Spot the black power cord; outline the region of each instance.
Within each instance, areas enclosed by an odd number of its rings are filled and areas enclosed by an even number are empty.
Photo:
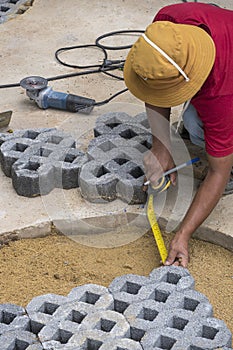
[[[102,73],[112,77],[119,80],[124,80],[124,78],[111,73],[111,71],[118,70],[123,70],[124,66],[125,60],[112,60],[108,59],[108,55],[107,50],[123,50],[131,48],[132,45],[116,46],[108,46],[101,43],[102,40],[110,37],[125,34],[127,35],[132,34],[139,34],[145,32],[142,30],[120,30],[106,33],[100,36],[95,40],[95,44],[78,45],[74,46],[66,47],[59,48],[55,53],[55,57],[58,62],[63,65],[71,68],[83,70],[80,72],[78,72],[60,75],[54,76],[47,78],[46,77],[47,81],[52,81],[64,79],[78,76],[94,74],[98,73]],[[65,52],[84,48],[96,48],[102,51],[103,55],[103,61],[101,64],[89,65],[84,65],[86,66],[71,64],[65,62],[60,58],[60,54]],[[100,106],[105,104],[109,102],[116,97],[129,90],[126,88],[120,91],[119,91],[113,95],[109,98],[99,102],[96,102],[92,105],[96,106]],[[20,87],[20,83],[14,83],[10,84],[6,84],[0,85],[0,89],[12,88],[16,87]]]

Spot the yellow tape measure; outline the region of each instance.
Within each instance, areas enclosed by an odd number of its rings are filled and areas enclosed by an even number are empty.
[[[147,209],[147,213],[148,219],[150,223],[152,231],[154,235],[155,240],[163,263],[165,262],[168,254],[167,251],[161,232],[154,212],[154,205],[153,203],[154,199],[153,194],[150,194]]]
[[[168,254],[159,226],[157,222],[154,210],[154,198],[153,194],[150,194],[147,209],[147,214],[156,243],[163,263],[165,262]],[[158,193],[162,192],[167,189],[170,185],[171,183],[169,178],[167,177],[162,177],[157,187],[152,187],[154,191]]]

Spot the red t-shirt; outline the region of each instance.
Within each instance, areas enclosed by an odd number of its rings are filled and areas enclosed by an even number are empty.
[[[209,76],[200,90],[192,99],[191,102],[197,110],[199,116],[203,123],[205,135],[206,149],[207,153],[216,157],[222,157],[233,153],[233,11],[220,8],[209,4],[197,3],[182,3],[168,6],[161,9],[155,17],[153,21],[170,21],[174,23],[195,25],[200,27],[207,31],[211,36],[215,44],[216,50],[216,57],[214,65]]]

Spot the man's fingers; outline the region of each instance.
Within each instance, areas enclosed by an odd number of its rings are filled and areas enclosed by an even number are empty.
[[[164,264],[166,266],[172,265],[177,266],[181,266],[185,268],[188,266],[189,259],[188,256],[181,254],[180,254],[175,250],[171,249],[167,258]]]
[[[170,180],[173,186],[177,185],[176,184],[176,173],[172,173],[171,175],[170,173]]]
[[[169,251],[169,252],[168,256],[164,264],[164,265],[168,266],[173,264],[175,261],[177,255],[177,251],[172,249]]]
[[[183,255],[181,255],[183,256],[179,258],[179,266],[181,266],[185,268],[189,265],[188,264],[189,260],[187,256]]]

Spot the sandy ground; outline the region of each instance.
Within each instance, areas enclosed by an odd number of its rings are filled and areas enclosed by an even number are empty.
[[[65,295],[73,288],[79,285],[91,283],[108,286],[115,277],[127,274],[147,275],[155,268],[160,266],[160,258],[151,232],[147,232],[144,236],[129,244],[114,248],[95,248],[82,245],[62,235],[53,234],[44,238],[40,238],[11,242],[0,250],[0,303],[10,302],[24,306],[34,297],[42,294],[53,293]],[[233,253],[225,249],[209,243],[192,239],[190,246],[191,261],[188,269],[196,281],[196,290],[207,296],[214,309],[214,317],[224,320],[229,329],[233,332],[233,320],[232,316],[233,308],[233,268],[232,264],[233,258]],[[168,245],[172,235],[164,234],[165,243]]]

